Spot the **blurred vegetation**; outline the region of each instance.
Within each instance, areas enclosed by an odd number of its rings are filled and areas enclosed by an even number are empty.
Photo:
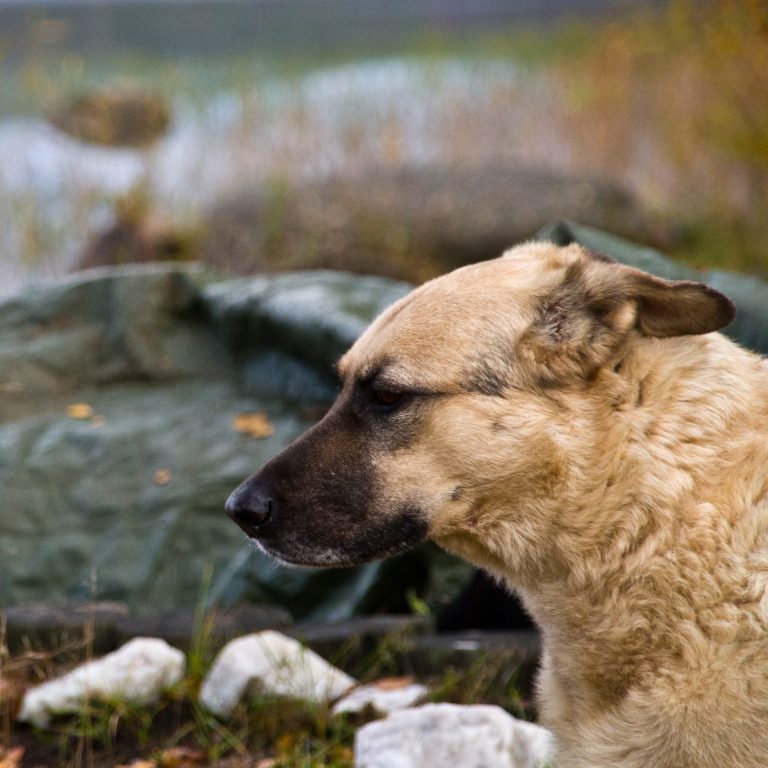
[[[601,177],[624,185],[667,224],[674,235],[662,244],[670,254],[694,264],[768,275],[768,4],[765,0],[674,0],[662,9],[633,10],[611,21],[567,22],[544,26],[500,26],[484,30],[397,30],[390,38],[323,48],[309,41],[304,47],[186,56],[104,51],[86,55],[69,46],[66,22],[40,14],[31,25],[28,43],[0,61],[0,117],[19,114],[45,117],[92,89],[145,87],[169,101],[174,120],[185,121],[194,113],[213,144],[228,141],[231,148],[218,180],[230,174],[231,189],[277,190],[276,204],[282,203],[281,191],[319,173],[366,173],[370,167],[397,169],[420,159],[410,155],[415,130],[430,157],[459,166],[526,165]],[[110,208],[119,226],[129,191],[110,197],[97,190],[73,187],[68,213],[51,220],[37,214],[33,195],[9,198],[1,187],[0,198],[14,222],[20,264],[54,265],[56,243],[73,230],[82,246],[80,264],[93,263],[92,211]],[[418,61],[413,110],[399,111],[389,104],[369,114],[359,91],[351,90],[349,109],[318,115],[304,76],[324,68],[385,59]],[[182,241],[181,257],[194,256],[200,202],[176,195],[172,205],[157,195],[152,170],[163,149],[155,147],[144,155],[147,176],[140,181],[148,224],[134,215],[129,233],[143,254],[162,256]],[[494,62],[516,67],[521,77],[496,73],[484,91],[450,80],[445,63],[457,64],[481,83]],[[402,260],[403,232],[391,231],[375,240],[383,259]],[[206,110],[221,94],[237,116],[222,130]],[[269,222],[268,243],[282,244],[286,236],[277,213]],[[205,190],[210,170],[200,158],[199,186]],[[160,247],[148,236],[162,231]],[[369,95],[375,105],[375,80]]]
[[[622,177],[622,167],[632,176],[626,180],[642,190],[644,198],[680,221],[683,240],[675,254],[696,263],[768,274],[768,23],[768,4],[763,0],[715,0],[709,3],[675,0],[661,13],[647,12],[629,20],[607,24],[598,31],[593,44],[555,68],[570,100],[568,129],[581,150],[583,165]]]

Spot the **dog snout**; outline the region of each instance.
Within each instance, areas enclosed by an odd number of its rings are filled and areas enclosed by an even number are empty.
[[[258,483],[244,483],[230,495],[225,505],[225,513],[250,537],[255,537],[267,522],[273,517],[275,503],[269,492]]]

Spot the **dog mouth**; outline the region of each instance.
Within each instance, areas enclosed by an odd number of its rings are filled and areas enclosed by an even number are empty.
[[[331,568],[343,565],[337,561],[333,553],[316,553],[312,556],[306,553],[287,553],[270,546],[256,537],[248,535],[248,541],[252,548],[266,555],[274,560],[277,564],[293,568]]]
[[[326,481],[307,490],[308,483],[299,483],[295,471],[287,482],[283,469],[276,479],[271,475],[275,470],[268,467],[260,473],[245,481],[233,491],[225,505],[226,513],[261,551],[283,564],[300,567],[330,568],[355,566],[401,554],[427,538],[428,532],[428,517],[416,498],[397,502],[379,496],[364,484],[359,484],[350,490],[350,484]]]
[[[270,557],[280,565],[292,568],[313,568],[328,569],[360,565],[367,561],[356,562],[353,558],[347,557],[336,551],[329,549],[308,551],[302,548],[288,552],[270,545],[257,538],[249,537],[249,543],[257,550]]]
[[[375,547],[356,543],[351,548],[335,546],[311,546],[293,541],[276,543],[262,536],[249,536],[249,541],[254,548],[281,564],[289,567],[329,569],[333,568],[356,567],[375,561],[397,556],[405,553],[426,539],[426,531],[423,535],[411,536],[403,540],[382,542],[382,546]]]
[[[295,567],[331,568],[352,567],[403,554],[426,539],[429,533],[426,517],[420,509],[409,505],[388,516],[383,520],[374,515],[357,517],[344,516],[349,524],[330,526],[326,523],[332,516],[319,509],[307,511],[302,515],[292,514],[285,507],[276,513],[273,505],[264,502],[257,517],[250,513],[241,520],[233,510],[227,509],[230,515],[245,533],[253,547],[282,564]]]

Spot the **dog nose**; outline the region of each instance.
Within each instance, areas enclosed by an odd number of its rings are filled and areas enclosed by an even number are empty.
[[[225,513],[250,537],[255,537],[258,530],[272,517],[274,504],[272,499],[262,488],[244,485],[234,491],[230,496],[225,505]]]

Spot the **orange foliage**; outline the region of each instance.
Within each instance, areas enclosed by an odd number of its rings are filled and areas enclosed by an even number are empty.
[[[571,101],[567,129],[583,150],[581,162],[588,167],[609,170],[633,168],[634,183],[661,206],[691,213],[714,212],[733,214],[746,221],[756,216],[756,209],[768,203],[768,4],[763,0],[714,0],[706,5],[688,0],[676,0],[662,13],[645,12],[632,19],[608,24],[598,32],[596,41],[578,62],[570,61],[556,73]]]

